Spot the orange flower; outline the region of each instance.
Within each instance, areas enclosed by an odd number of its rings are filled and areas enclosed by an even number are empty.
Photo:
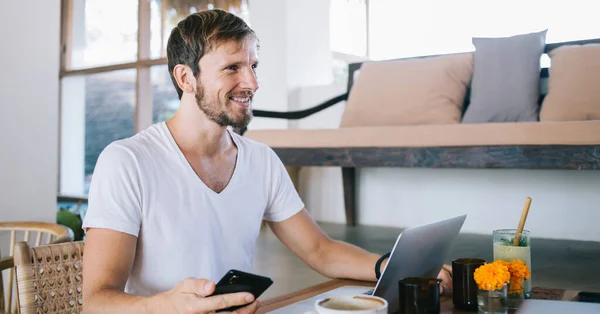
[[[502,265],[507,267],[508,268],[510,263],[511,262],[509,262],[502,260],[495,260],[494,263]],[[510,272],[510,269],[509,270]]]
[[[529,279],[531,275],[530,271],[525,263],[519,259],[518,259],[508,263],[508,267],[512,277],[527,279]]]
[[[509,270],[506,262],[499,260],[492,263],[487,263],[477,268],[474,273],[474,279],[478,286],[482,290],[495,290],[500,289],[506,284],[510,282],[511,274]]]
[[[523,278],[521,277],[516,277],[512,276],[510,280],[510,284],[508,290],[509,293],[522,293],[523,287]]]
[[[508,262],[509,261],[497,260],[493,263],[495,263],[502,266],[507,268],[510,274],[509,292],[520,292],[523,288],[523,279],[529,279],[531,275],[530,271],[525,263],[519,259]]]

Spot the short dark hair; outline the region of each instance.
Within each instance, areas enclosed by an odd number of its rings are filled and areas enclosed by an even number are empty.
[[[183,92],[178,86],[173,74],[174,67],[178,64],[183,64],[189,66],[192,70],[195,77],[198,78],[200,70],[198,64],[201,57],[219,45],[232,40],[240,42],[250,35],[256,36],[254,31],[250,28],[244,20],[234,14],[218,9],[201,11],[191,14],[177,24],[172,30],[167,43],[167,51],[168,69],[173,83],[180,99],[181,99]]]

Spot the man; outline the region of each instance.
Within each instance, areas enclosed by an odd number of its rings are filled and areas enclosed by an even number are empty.
[[[89,205],[84,224],[87,235],[84,259],[84,305],[86,313],[209,313],[235,305],[247,305],[236,313],[253,313],[259,304],[247,292],[210,297],[215,288],[214,283],[230,269],[250,271],[256,241],[262,220],[266,220],[276,236],[313,269],[330,278],[347,278],[376,281],[375,267],[380,257],[355,246],[328,238],[308,214],[279,158],[269,147],[237,135],[226,127],[240,128],[247,125],[252,117],[251,102],[259,86],[256,70],[258,63],[258,40],[254,32],[237,16],[219,10],[211,10],[192,14],[173,28],[167,47],[169,72],[180,99],[180,107],[174,116],[164,123],[158,123],[130,138],[114,142],[107,146],[98,159],[89,193]],[[444,271],[440,274],[449,284],[450,276]]]

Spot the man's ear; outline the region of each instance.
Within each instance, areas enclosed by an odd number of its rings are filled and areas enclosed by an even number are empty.
[[[177,64],[173,70],[173,74],[179,88],[185,93],[195,93],[196,80],[191,69],[187,65]]]

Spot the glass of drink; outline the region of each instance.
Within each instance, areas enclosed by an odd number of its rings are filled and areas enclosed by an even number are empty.
[[[519,259],[525,263],[531,272],[531,262],[530,239],[530,233],[528,230],[524,230],[518,235],[516,229],[500,229],[493,231],[493,256],[494,260],[498,260],[511,261]],[[532,275],[530,278],[524,281],[524,292],[525,298],[529,298],[531,295],[531,283]],[[518,240],[515,239],[519,236]],[[517,242],[515,246],[515,241]]]

